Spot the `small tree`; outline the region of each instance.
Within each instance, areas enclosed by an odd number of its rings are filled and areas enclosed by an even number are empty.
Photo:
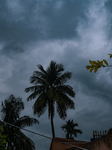
[[[14,95],[10,95],[4,102],[1,102],[1,106],[2,120],[9,123],[19,127],[22,128],[29,126],[32,126],[34,124],[39,123],[37,119],[33,118],[31,118],[28,116],[26,116],[20,117],[20,113],[24,108],[24,103],[23,103],[21,98],[19,97],[15,98]],[[7,150],[27,150],[35,150],[34,142],[24,134],[21,130],[21,129],[5,124],[2,123],[3,127],[3,135],[6,135],[7,146]]]
[[[66,138],[69,139],[74,139],[74,136],[77,137],[77,133],[82,134],[82,131],[79,129],[74,129],[77,125],[78,127],[78,124],[73,122],[73,120],[69,121],[71,120],[69,120],[65,122],[67,123],[61,126],[62,130],[64,130],[65,133],[66,131]]]

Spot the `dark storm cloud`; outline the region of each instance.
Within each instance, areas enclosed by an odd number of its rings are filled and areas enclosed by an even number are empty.
[[[48,33],[50,38],[57,39],[66,39],[72,38],[76,36],[77,36],[77,30],[76,32],[77,26],[78,24],[80,19],[84,19],[85,20],[86,18],[85,13],[85,9],[87,12],[87,7],[88,5],[81,1],[72,0],[68,1],[66,0],[64,1],[56,1],[55,3],[53,0],[51,4],[51,2],[46,5],[42,11],[42,16],[45,16],[47,19],[49,23]],[[57,8],[56,6],[57,4]]]
[[[29,1],[25,2],[20,0],[15,0],[17,1],[8,0],[10,1],[1,1],[0,8],[0,42],[5,42],[5,46],[3,47],[2,51],[6,52],[10,51],[10,46],[11,48],[12,46],[12,51],[16,51],[17,52],[16,48],[13,48],[13,47],[17,47],[17,45],[21,45],[23,46],[29,42],[34,41],[45,39],[52,39],[50,40],[57,39],[66,39],[73,38],[78,36],[77,31],[77,27],[80,19],[85,20],[86,18],[85,11],[86,13],[89,2],[85,3],[80,0],[72,0],[66,1],[68,0],[62,1],[35,1]],[[21,49],[20,47],[20,52],[22,52]]]
[[[25,6],[20,3],[22,1],[15,1],[14,4],[11,0],[9,1],[5,1],[1,2],[0,20],[0,35],[1,33],[0,41],[5,41],[5,42],[13,40],[17,42],[19,42],[23,43],[27,41],[37,39],[36,37],[40,36],[39,34],[38,25],[36,30],[35,32],[35,28],[34,27],[33,29],[31,25],[35,22],[33,22],[33,14],[32,14],[33,9],[31,6],[31,10],[26,10]],[[36,32],[36,34],[34,33]]]
[[[7,42],[7,44],[5,44],[2,48],[0,53],[2,54],[6,54],[7,51],[7,55],[11,57],[13,57],[14,54],[16,54],[24,52],[24,50],[22,46],[23,45],[17,44],[19,43],[12,41],[14,42]]]
[[[73,88],[76,93],[76,96],[74,100],[75,104],[75,110],[68,110],[67,117],[65,121],[60,119],[57,113],[55,114],[54,123],[57,137],[65,137],[65,133],[61,129],[61,125],[65,123],[66,120],[72,119],[79,124],[78,128],[82,130],[83,134],[78,136],[78,139],[89,140],[92,136],[92,132],[94,129],[99,130],[107,130],[111,125],[112,120],[111,113],[111,107],[112,103],[111,99],[112,95],[111,88],[112,90],[112,73],[111,68],[100,68],[96,74],[90,73],[86,70],[85,66],[89,64],[89,60],[101,60],[104,58],[109,61],[108,53],[111,53],[111,49],[112,45],[110,39],[107,38],[108,31],[110,32],[110,28],[108,29],[109,21],[108,17],[111,17],[111,10],[107,11],[111,5],[110,1],[102,0],[97,1],[89,0],[59,0],[55,1],[49,0],[32,0],[34,1],[29,0],[25,1],[21,0],[1,0],[0,7],[0,86],[0,96],[2,101],[11,94],[22,97],[25,104],[25,109],[22,114],[37,118],[40,122],[40,125],[36,125],[28,129],[47,135],[51,137],[50,121],[47,112],[39,118],[33,115],[32,107],[35,100],[27,102],[26,98],[31,94],[23,92],[25,88],[31,86],[29,79],[34,70],[38,70],[36,64],[42,64],[45,69],[47,68],[51,60],[53,60],[64,65],[65,71],[69,71],[73,73],[72,79],[68,82]],[[46,150],[49,146],[50,142],[45,139],[26,133],[36,144],[36,148],[40,150]],[[45,144],[39,144],[43,142]]]
[[[105,5],[107,7],[108,11],[112,11],[112,1],[110,0],[106,0]]]
[[[78,67],[73,66],[72,70],[77,70],[75,71],[77,72],[73,71],[73,79],[76,80],[77,84],[80,84],[81,86],[81,91],[86,94],[89,95],[93,96],[97,98],[101,98],[103,100],[109,102],[112,106],[112,91],[111,93],[112,85],[112,81],[111,83],[112,77],[112,72],[109,67],[109,70],[108,68],[104,70],[104,68],[99,69],[97,73],[93,73],[93,72],[91,73],[87,70],[86,70],[85,66],[89,63],[86,63],[86,61],[82,59],[81,62],[78,62]],[[83,65],[83,69],[82,67]],[[74,86],[75,88],[75,85]]]

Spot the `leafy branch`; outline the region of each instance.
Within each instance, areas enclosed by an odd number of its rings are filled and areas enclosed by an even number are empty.
[[[91,65],[87,65],[85,68],[88,70],[90,71],[88,72],[92,72],[94,69],[94,73],[96,73],[97,72],[99,68],[104,67],[112,67],[112,65],[109,65],[107,61],[104,59],[102,61],[96,60],[98,61],[93,61],[89,60],[90,64]],[[107,54],[111,56],[109,57],[112,58],[112,54]]]

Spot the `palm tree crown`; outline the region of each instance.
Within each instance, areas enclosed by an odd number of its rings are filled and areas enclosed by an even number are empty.
[[[33,106],[33,110],[34,114],[37,114],[39,118],[46,110],[47,107],[48,109],[48,115],[51,120],[52,134],[53,137],[55,137],[53,121],[53,119],[55,112],[55,103],[56,105],[56,109],[60,117],[60,118],[65,119],[67,115],[67,108],[74,109],[74,104],[73,100],[70,99],[70,97],[74,97],[75,96],[75,92],[74,92],[72,87],[68,85],[64,84],[68,81],[67,80],[71,78],[71,72],[66,72],[62,73],[64,70],[64,68],[62,64],[57,64],[56,62],[52,61],[51,60],[50,66],[45,70],[42,65],[37,65],[39,70],[40,71],[34,71],[33,75],[30,78],[30,84],[31,82],[34,86],[29,87],[24,90],[27,92],[32,92],[32,93],[27,99],[27,101],[37,98]]]
[[[74,139],[73,134],[76,138],[77,137],[77,133],[83,134],[82,133],[82,131],[78,129],[74,129],[77,125],[78,127],[78,124],[73,122],[73,120],[69,120],[65,122],[67,123],[61,126],[62,130],[64,130],[65,133],[66,131],[66,138],[69,139]]]
[[[31,118],[28,116],[24,116],[20,118],[20,113],[24,108],[24,103],[23,103],[21,98],[16,98],[12,95],[11,95],[3,102],[1,102],[1,106],[2,120],[6,122],[10,123],[19,127],[22,128],[33,125],[33,124],[40,123],[35,118]],[[15,127],[4,124],[3,125],[3,134],[6,135],[6,139],[8,146],[7,145],[7,150],[35,150],[35,147],[33,141],[29,138],[23,133],[21,131],[19,128],[15,128]]]

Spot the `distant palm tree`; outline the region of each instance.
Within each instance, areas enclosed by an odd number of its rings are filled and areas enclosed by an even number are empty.
[[[53,137],[55,137],[55,133],[54,128],[53,119],[55,112],[55,103],[56,105],[56,109],[60,117],[60,118],[65,119],[65,118],[67,115],[67,108],[74,109],[74,104],[73,100],[70,99],[70,97],[74,97],[75,96],[75,92],[74,92],[72,87],[68,85],[64,84],[68,81],[67,80],[71,78],[71,72],[66,72],[62,73],[64,70],[64,68],[62,64],[57,64],[56,62],[52,61],[51,61],[50,65],[45,71],[42,65],[37,65],[40,71],[34,71],[33,75],[30,78],[30,83],[34,84],[34,86],[29,87],[24,90],[27,92],[32,92],[32,93],[27,99],[27,101],[37,98],[33,106],[33,110],[34,114],[37,114],[39,118],[46,110],[47,107],[48,109],[48,116],[51,120],[52,136]]]
[[[12,95],[11,95],[3,102],[1,102],[1,106],[2,120],[6,122],[10,123],[19,127],[22,128],[29,126],[32,126],[34,124],[39,123],[38,120],[37,120],[33,118],[28,117],[30,116],[25,116],[21,117],[19,116],[21,111],[24,109],[24,103],[23,103],[21,98],[16,98]],[[6,124],[2,124],[3,126],[3,134],[6,135],[7,146],[7,150],[35,150],[35,147],[33,141],[29,138],[23,133],[22,133],[20,129],[12,126],[10,126]]]
[[[71,120],[69,120],[65,122],[67,123],[61,126],[62,130],[64,130],[65,133],[66,131],[66,138],[69,139],[74,139],[74,136],[77,137],[77,133],[83,134],[82,133],[82,131],[78,129],[74,129],[77,125],[78,127],[78,124],[73,122],[73,120],[69,121]]]
[[[111,127],[108,131],[107,135],[112,135],[112,129]]]

